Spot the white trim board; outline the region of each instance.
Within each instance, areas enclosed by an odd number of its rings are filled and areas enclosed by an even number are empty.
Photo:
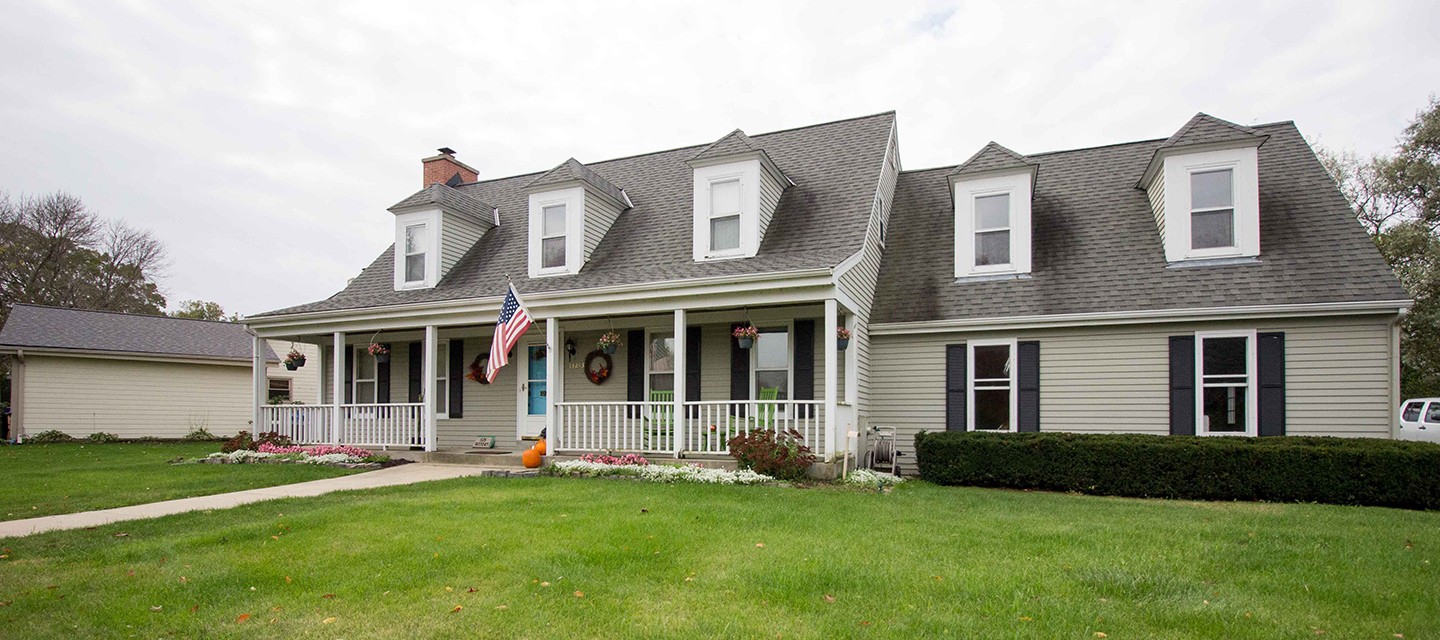
[[[1113,325],[1278,317],[1309,316],[1390,314],[1403,315],[1414,303],[1408,300],[1276,305],[1109,312],[1001,318],[964,319],[892,323],[877,323],[870,326],[870,335],[898,335],[953,332],[961,330],[970,331],[990,331],[1079,326]]]

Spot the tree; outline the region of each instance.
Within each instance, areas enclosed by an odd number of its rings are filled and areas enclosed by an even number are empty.
[[[237,313],[226,316],[224,309],[219,303],[211,301],[185,300],[180,303],[179,309],[168,314],[173,317],[216,321],[237,322],[243,318]]]
[[[1338,184],[1390,266],[1415,303],[1402,324],[1401,359],[1401,390],[1404,397],[1440,396],[1440,100],[1432,97],[1430,102],[1405,129],[1393,155],[1380,155],[1362,159],[1350,152],[1338,153],[1320,149],[1318,155]]]

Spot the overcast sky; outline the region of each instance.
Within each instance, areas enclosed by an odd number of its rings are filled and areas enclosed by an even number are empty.
[[[650,5],[491,3],[311,2],[77,2],[0,0],[0,190],[29,194],[63,189],[82,197],[95,211],[153,229],[168,246],[174,263],[162,284],[171,304],[198,297],[247,314],[325,298],[387,248],[394,233],[387,207],[420,188],[420,159],[450,145],[486,179],[547,169],[572,156],[586,162],[712,141],[738,126],[751,134],[891,110],[898,111],[901,157],[906,169],[958,164],[992,138],[1022,154],[1168,136],[1198,110],[1245,124],[1294,119],[1305,136],[1331,147],[1382,153],[1440,84],[1440,3],[960,3],[670,3]]]

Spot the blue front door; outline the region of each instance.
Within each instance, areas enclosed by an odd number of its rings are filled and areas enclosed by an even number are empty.
[[[527,397],[528,415],[533,416],[544,416],[546,412],[547,372],[545,348],[543,345],[527,347]]]

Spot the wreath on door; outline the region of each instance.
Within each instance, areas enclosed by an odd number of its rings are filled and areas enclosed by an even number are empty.
[[[585,362],[585,373],[588,380],[596,385],[600,385],[609,378],[613,370],[613,360],[610,355],[606,354],[600,350],[596,350],[587,354]]]
[[[486,379],[485,371],[488,364],[489,357],[488,353],[481,353],[469,364],[469,372],[465,377],[483,385],[491,383]]]

